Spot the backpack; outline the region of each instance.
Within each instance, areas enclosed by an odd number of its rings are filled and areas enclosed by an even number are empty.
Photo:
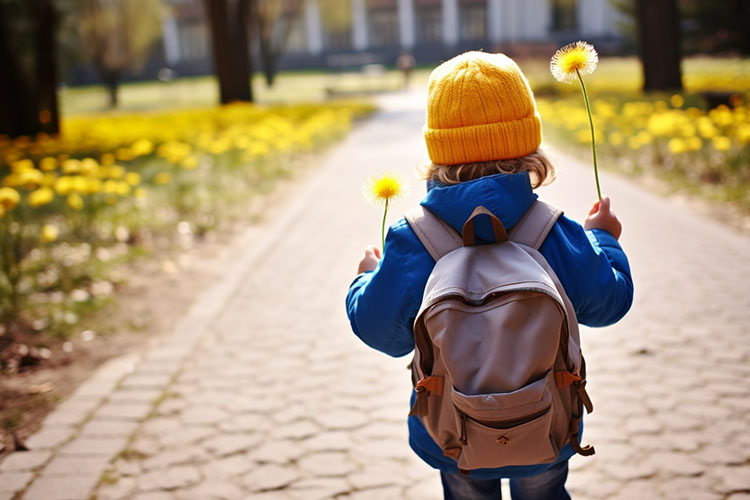
[[[415,354],[411,366],[416,399],[409,415],[419,416],[427,431],[446,456],[455,460],[461,474],[473,469],[551,463],[557,459],[561,448],[569,441],[577,454],[588,455],[595,453],[592,446],[581,447],[578,437],[584,406],[589,414],[594,409],[585,389],[586,380],[584,360],[580,350],[578,323],[573,307],[556,275],[538,249],[562,212],[537,200],[508,235],[500,220],[483,206],[477,207],[464,225],[460,236],[445,222],[421,206],[407,212],[406,219],[436,263],[429,277],[414,325]],[[476,218],[489,216],[495,237],[494,244],[477,245],[474,236]]]

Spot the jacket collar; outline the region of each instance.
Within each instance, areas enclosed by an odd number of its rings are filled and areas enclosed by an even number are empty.
[[[508,230],[515,225],[538,197],[532,190],[528,172],[516,174],[497,174],[454,185],[447,186],[435,181],[428,181],[428,192],[421,204],[449,224],[460,234],[463,225],[477,206],[484,206],[497,216]],[[480,241],[487,242],[494,240],[492,229],[487,217],[480,217],[475,224],[476,235]]]

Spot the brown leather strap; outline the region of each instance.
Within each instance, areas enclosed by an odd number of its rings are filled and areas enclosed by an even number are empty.
[[[429,376],[418,381],[415,387],[417,391],[423,389],[442,397],[443,392],[444,382],[444,378],[439,376]]]
[[[461,448],[448,448],[443,451],[444,456],[446,456],[453,459],[454,460],[458,460],[458,458],[461,452]]]
[[[427,399],[429,392],[423,389],[417,391],[416,394],[415,402],[410,411],[408,416],[417,416],[421,418],[425,417],[428,413],[428,403]]]
[[[558,219],[563,212],[555,207],[537,199],[517,224],[513,227],[509,234],[511,240],[535,249],[539,248]]]
[[[475,246],[475,219],[481,215],[486,215],[490,218],[492,225],[496,243],[500,243],[508,241],[508,235],[501,221],[491,212],[483,206],[476,207],[471,215],[464,224],[462,230],[462,240],[464,246]]]
[[[436,261],[446,254],[462,246],[462,240],[455,230],[448,224],[421,205],[405,212],[405,218],[425,248],[432,257]]]
[[[583,379],[581,377],[570,372],[565,370],[560,371],[555,371],[554,374],[555,381],[558,388],[563,388]]]

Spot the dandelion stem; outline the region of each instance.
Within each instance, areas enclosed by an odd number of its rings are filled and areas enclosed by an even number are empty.
[[[593,162],[597,192],[599,200],[602,198],[601,193],[598,173],[596,151],[595,135],[593,121],[587,91],[581,75],[578,69],[575,69],[581,86],[590,124],[592,147]]]
[[[388,205],[389,201],[387,198],[385,201],[384,215],[383,216],[381,231],[381,239],[382,247],[381,247],[384,254],[385,244],[385,231],[386,217],[388,210]]]

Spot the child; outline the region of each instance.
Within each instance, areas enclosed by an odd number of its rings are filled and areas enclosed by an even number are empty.
[[[469,52],[447,61],[434,70],[429,81],[427,120],[424,132],[431,164],[423,171],[429,191],[421,204],[459,231],[476,206],[484,205],[510,230],[538,197],[533,189],[554,179],[554,168],[540,150],[541,127],[533,96],[527,81],[514,61],[501,54]],[[414,350],[413,327],[428,277],[435,262],[403,218],[391,227],[387,236],[383,258],[376,247],[368,247],[359,265],[359,275],[350,287],[347,298],[347,311],[354,332],[367,344],[392,356],[403,356]],[[574,307],[579,322],[591,326],[605,326],[618,321],[630,309],[633,287],[627,258],[617,241],[621,232],[620,222],[610,210],[610,199],[604,198],[593,205],[583,226],[564,216],[560,217],[539,249],[559,278]],[[565,487],[568,470],[568,460],[574,453],[570,444],[565,446],[554,463],[473,470],[467,475],[459,475],[455,460],[445,456],[426,431],[421,421],[415,416],[408,419],[411,447],[426,463],[440,470],[445,499],[500,499],[500,478],[510,478],[512,499],[570,499]],[[491,229],[477,225],[477,240],[493,242]]]

